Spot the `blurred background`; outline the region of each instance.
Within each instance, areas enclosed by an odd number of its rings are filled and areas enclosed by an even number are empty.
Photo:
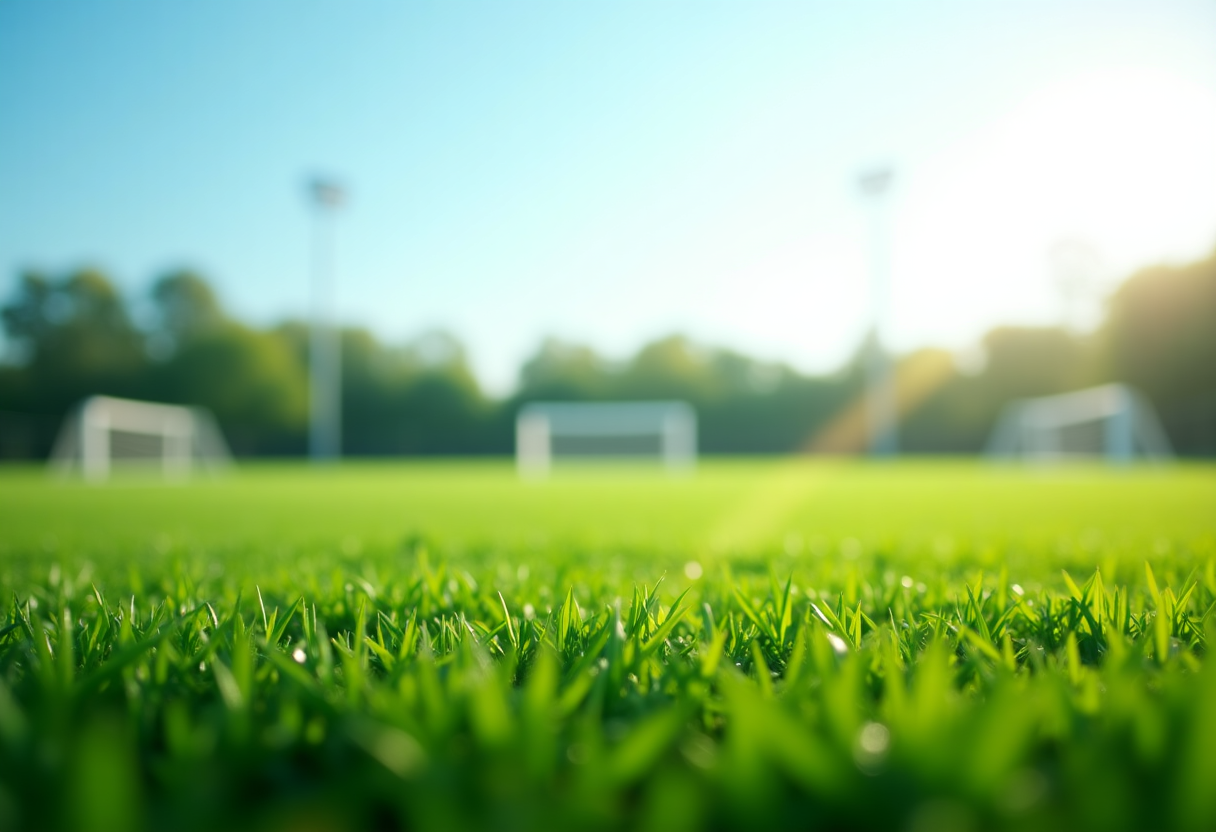
[[[1150,400],[1177,454],[1216,455],[1216,6],[1209,2],[891,3],[681,3],[448,5],[436,3],[8,3],[0,4],[0,458],[45,459],[68,412],[96,394],[207,407],[238,456],[303,455],[308,449],[315,324],[340,341],[340,452],[353,456],[510,454],[518,409],[528,401],[686,400],[696,408],[702,453],[858,453],[866,447],[865,400],[881,355],[903,453],[978,453],[1007,402],[1119,381]]]

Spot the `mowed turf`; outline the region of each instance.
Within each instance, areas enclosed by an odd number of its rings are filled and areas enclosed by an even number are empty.
[[[784,460],[704,462],[694,476],[670,477],[647,467],[565,469],[545,481],[522,482],[507,462],[244,465],[225,477],[173,485],[131,475],[100,487],[53,479],[39,469],[0,469],[0,590],[9,605],[0,624],[0,828],[140,829],[590,828],[1216,829],[1216,666],[1205,657],[1216,630],[1216,470],[1213,466],[1013,468],[968,461],[890,463]]]
[[[600,545],[721,554],[766,552],[844,538],[912,550],[928,544],[968,546],[1083,543],[1121,546],[1167,541],[1210,542],[1215,533],[1216,467],[1202,465],[1117,469],[1095,466],[1018,468],[971,461],[882,463],[793,461],[704,461],[694,476],[670,477],[651,467],[591,467],[562,471],[542,482],[520,481],[510,463],[496,462],[368,463],[333,466],[245,464],[229,475],[169,486],[145,477],[125,477],[101,488],[51,477],[40,467],[0,469],[0,552],[63,546],[91,552],[170,543],[241,546],[355,543],[390,548],[407,535],[428,534],[460,546]]]

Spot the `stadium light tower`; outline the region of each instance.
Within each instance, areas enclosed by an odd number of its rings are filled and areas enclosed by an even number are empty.
[[[867,407],[868,447],[870,455],[878,457],[895,456],[898,452],[897,418],[892,369],[883,340],[883,333],[889,277],[888,232],[884,207],[893,177],[891,168],[879,168],[863,174],[859,180],[860,191],[868,203],[870,227],[870,258],[872,319],[867,348]]]
[[[313,313],[310,341],[310,457],[315,462],[334,461],[341,455],[341,342],[335,314],[334,285],[334,215],[345,200],[345,191],[334,182],[318,178],[309,183],[309,196],[315,208],[312,269]]]

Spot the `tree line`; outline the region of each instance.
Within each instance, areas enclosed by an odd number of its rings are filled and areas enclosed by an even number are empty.
[[[837,372],[816,376],[674,335],[645,345],[625,361],[611,361],[585,345],[548,338],[523,365],[515,392],[496,399],[482,390],[456,337],[432,332],[403,345],[386,344],[365,328],[342,328],[343,446],[346,455],[507,454],[513,450],[514,415],[522,403],[534,400],[628,400],[669,398],[688,400],[698,412],[703,453],[851,452],[861,449],[866,344]],[[298,455],[306,449],[308,406],[308,325],[296,320],[259,328],[232,317],[205,278],[190,271],[174,271],[156,280],[147,295],[128,300],[100,270],[80,269],[62,275],[25,272],[1,309],[7,352],[0,366],[0,458],[38,458],[47,455],[65,413],[87,395],[100,394],[205,406],[214,413],[234,451],[241,455]],[[898,357],[895,371],[902,447],[912,453],[972,453],[980,450],[1001,408],[1014,398],[1057,393],[1109,381],[1130,382],[1152,400],[1177,451],[1191,455],[1216,455],[1216,253],[1198,263],[1150,267],[1130,277],[1108,298],[1101,326],[1087,334],[1054,327],[998,327],[983,337],[981,365],[964,369],[945,351],[927,349]]]

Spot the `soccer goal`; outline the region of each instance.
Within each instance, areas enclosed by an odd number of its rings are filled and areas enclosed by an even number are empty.
[[[676,401],[652,401],[648,402],[610,402],[606,403],[536,402],[525,405],[516,416],[516,458],[519,472],[526,476],[544,475],[560,459],[586,461],[658,459],[671,472],[687,471],[695,466],[697,447],[697,423],[695,411],[687,403]]]
[[[80,403],[66,418],[51,454],[51,468],[64,473],[79,473],[89,480],[105,480],[115,468],[158,471],[167,478],[184,478],[197,469],[214,470],[224,467],[231,460],[228,448],[211,414],[203,409],[94,395]]]
[[[1144,397],[1125,384],[1110,384],[1064,394],[1016,401],[1006,406],[989,439],[987,454],[994,458],[1014,459],[1018,458],[1047,461],[1071,458],[1098,457],[1114,463],[1125,463],[1137,458],[1161,460],[1172,457],[1172,449],[1151,405]]]

